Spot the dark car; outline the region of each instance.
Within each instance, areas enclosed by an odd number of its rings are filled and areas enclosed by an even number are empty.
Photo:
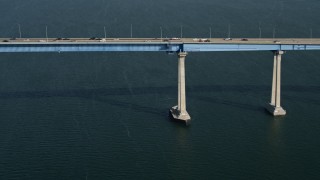
[[[242,41],[248,41],[248,39],[247,38],[243,38],[243,39],[240,40]]]

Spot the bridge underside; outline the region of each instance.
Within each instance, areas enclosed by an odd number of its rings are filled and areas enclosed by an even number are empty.
[[[173,45],[169,44],[71,44],[73,43],[67,44],[59,44],[44,43],[40,44],[0,44],[0,52],[57,52],[142,52],[165,52],[169,51],[170,52],[176,52],[182,49],[182,45],[176,44]]]
[[[221,51],[281,51],[302,50],[320,50],[320,45],[299,44],[248,44],[184,44],[183,49],[184,47],[184,51],[189,52],[198,52]]]

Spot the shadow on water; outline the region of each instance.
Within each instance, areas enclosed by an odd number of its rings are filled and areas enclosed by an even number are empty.
[[[224,105],[231,106],[238,108],[249,110],[258,111],[262,112],[266,108],[262,107],[258,107],[247,103],[242,103],[226,100],[224,100],[216,98],[200,96],[193,96],[191,95],[190,97],[206,102],[218,104]]]
[[[129,108],[135,110],[139,112],[145,112],[157,115],[162,116],[164,111],[153,107],[145,106],[128,102],[123,102],[116,100],[111,99],[105,97],[132,95],[159,94],[170,94],[175,97],[176,93],[176,86],[166,86],[164,87],[151,87],[123,88],[112,88],[86,89],[64,90],[58,90],[26,91],[0,92],[0,99],[34,98],[66,97],[76,97],[97,100],[95,101],[111,104],[109,105],[119,106],[125,108]],[[220,92],[247,92],[264,93],[270,91],[270,87],[263,85],[258,86],[254,85],[213,85],[209,86],[187,86],[187,92],[189,93],[189,97],[206,102],[225,105],[256,111],[262,111],[265,109],[263,107],[259,107],[246,103],[241,103],[228,100],[223,100],[215,98],[203,96],[196,95],[193,93]],[[290,92],[297,92],[320,93],[320,86],[283,86],[283,91]],[[319,105],[320,103],[313,99],[300,98],[294,97],[284,96],[284,97],[315,104]]]
[[[30,98],[36,98],[59,97],[75,97],[92,98],[92,94],[103,96],[110,96],[133,95],[156,94],[176,94],[177,86],[167,86],[163,87],[149,87],[125,88],[109,88],[83,89],[61,90],[53,90],[31,91],[24,91],[4,92],[0,92],[0,99]],[[268,92],[272,89],[270,86],[262,85],[257,86],[255,85],[211,85],[205,86],[199,85],[201,86],[187,86],[187,93],[224,92],[254,92],[259,93],[264,92]],[[295,86],[291,85],[289,86],[282,86],[282,90],[286,92],[297,92],[320,93],[320,86]]]
[[[316,99],[302,97],[300,96],[284,95],[281,96],[284,97],[284,98],[289,100],[294,101],[302,102],[311,104],[320,105],[320,101]]]
[[[160,109],[162,110],[149,106],[143,106],[136,104],[128,102],[121,102],[117,100],[107,99],[106,99],[99,97],[94,97],[96,98],[91,98],[89,99],[93,99],[99,102],[106,103],[113,106],[118,106],[120,107],[129,109],[133,110],[137,112],[142,112],[156,115],[163,116],[163,109]]]

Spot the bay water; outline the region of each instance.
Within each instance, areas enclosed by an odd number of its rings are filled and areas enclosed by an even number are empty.
[[[264,107],[270,101],[273,59],[272,52],[221,52],[189,53],[186,60],[187,109],[193,120],[190,127],[170,121],[169,108],[177,104],[177,56],[153,52],[63,53],[0,53],[0,179],[224,179],[320,179],[320,70],[320,51],[294,51],[283,54],[282,69],[282,105],[288,114],[283,117],[273,117],[265,111]],[[0,0],[0,37],[19,37],[18,25],[20,25],[23,38],[44,37],[48,26],[48,36],[52,38],[93,37],[104,37],[104,26],[110,38],[129,37],[131,24],[133,37],[160,37],[160,26],[163,31],[163,37],[180,37],[181,25],[183,29],[183,37],[208,38],[210,27],[214,38],[226,38],[229,24],[232,38],[259,38],[259,26],[262,38],[320,38],[319,12],[320,4],[319,0],[228,0],[160,0],[96,0],[92,1],[80,0]]]

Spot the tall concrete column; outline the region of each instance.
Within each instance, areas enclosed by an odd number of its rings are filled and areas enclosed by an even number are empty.
[[[171,108],[170,110],[172,115],[174,119],[179,120],[185,121],[188,124],[191,119],[191,118],[186,110],[186,99],[185,80],[185,58],[187,54],[186,52],[182,52],[178,53],[178,105]]]
[[[280,103],[281,99],[281,58],[284,53],[283,51],[275,51],[274,54],[273,76],[272,83],[271,100],[270,104],[267,105],[267,110],[272,114],[275,116],[285,115],[286,113],[286,111],[282,108]]]
[[[270,104],[274,106],[275,106],[275,99],[276,87],[276,83],[277,73],[275,69],[276,69],[277,65],[277,53],[275,50],[274,54],[274,58],[273,71],[272,85],[271,98]]]

